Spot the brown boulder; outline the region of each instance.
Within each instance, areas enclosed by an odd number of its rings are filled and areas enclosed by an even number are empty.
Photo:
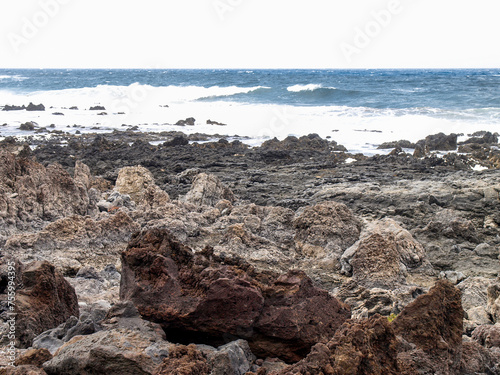
[[[19,345],[24,348],[29,347],[34,337],[47,330],[58,326],[72,316],[78,317],[79,313],[77,297],[73,288],[55,268],[52,264],[44,261],[42,262],[34,262],[24,267],[22,271],[21,280],[22,287],[17,290],[16,299],[17,316],[16,319],[16,332]]]
[[[305,256],[322,258],[329,255],[334,256],[336,260],[348,247],[352,245],[358,240],[361,229],[361,222],[356,218],[348,207],[341,203],[331,201],[318,204],[314,206],[305,208],[303,212],[294,220],[293,224],[296,230],[295,239],[297,247]]]
[[[201,352],[197,349],[195,345],[192,344],[187,346],[181,345],[174,348],[169,354],[168,358],[164,359],[162,364],[153,372],[153,375],[209,375],[211,371],[206,359]]]
[[[133,301],[144,318],[160,323],[166,331],[168,340],[198,340],[215,346],[227,342],[227,337],[247,339],[255,355],[278,357],[291,361],[301,359],[315,343],[327,340],[350,315],[348,308],[326,292],[313,286],[311,281],[303,272],[294,271],[281,275],[269,272],[260,274],[247,264],[239,260],[223,259],[214,255],[208,247],[201,253],[193,254],[192,250],[180,243],[165,230],[156,229],[137,233],[132,238],[126,251],[122,253],[122,276],[120,290],[120,299]]]
[[[457,373],[460,366],[462,351],[462,337],[464,313],[461,303],[461,293],[449,281],[439,281],[425,294],[420,296],[406,307],[392,323],[396,334],[406,341],[416,346],[416,349],[406,351],[406,354],[401,357],[411,362],[412,358],[427,357],[433,365],[434,371],[439,374],[452,374]],[[414,362],[414,368],[418,368],[419,364],[423,359]],[[412,367],[410,362],[408,366]]]
[[[400,374],[397,362],[397,340],[387,318],[377,315],[368,319],[358,320],[350,320],[344,323],[327,345],[321,344],[314,346],[309,355],[303,360],[281,371],[280,375],[305,374],[317,375],[322,374],[340,375],[347,374],[373,374],[381,375]]]

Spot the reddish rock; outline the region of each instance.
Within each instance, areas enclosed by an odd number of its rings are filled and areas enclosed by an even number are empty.
[[[344,323],[327,345],[321,344],[314,346],[309,355],[302,361],[281,371],[280,375],[305,374],[323,374],[327,375],[360,374],[387,375],[400,373],[397,362],[397,341],[393,330],[388,322],[387,318],[377,315],[368,319],[358,320],[350,320]]]
[[[350,315],[348,308],[326,292],[313,286],[311,281],[302,271],[291,271],[284,275],[269,272],[260,274],[243,261],[217,258],[208,248],[203,253],[193,254],[192,250],[177,241],[166,230],[156,229],[137,233],[132,238],[126,251],[122,253],[122,275],[120,293],[121,299],[133,301],[144,318],[160,323],[167,332],[167,339],[175,342],[176,338],[194,339],[215,345],[223,344],[229,336],[246,339],[254,353],[261,356],[278,357],[290,361],[297,361],[307,354],[311,346],[319,342],[326,342]]]
[[[24,267],[22,271],[22,287],[17,290],[16,301],[17,305],[16,330],[20,347],[25,348],[30,346],[33,338],[45,331],[58,326],[72,316],[78,317],[79,313],[77,297],[73,288],[55,268],[52,264],[44,261],[42,262],[34,262]]]
[[[29,365],[40,367],[44,363],[52,359],[52,355],[47,349],[43,348],[44,349],[31,349],[21,355],[16,359],[15,364],[16,366]]]
[[[47,375],[47,373],[42,369],[35,366],[29,365],[21,365],[23,366],[10,367],[0,368],[0,375]]]
[[[207,362],[206,359],[201,352],[197,349],[195,345],[183,346],[185,345],[180,345],[171,351],[168,358],[164,359],[163,363],[154,371],[153,375],[208,375],[212,372]]]
[[[500,374],[500,351],[493,352],[480,345],[480,344],[474,341],[463,342],[460,374]]]
[[[414,353],[421,351],[428,357],[433,365],[434,371],[439,374],[456,374],[460,366],[462,351],[462,337],[464,312],[462,308],[460,291],[447,281],[438,281],[434,287],[430,289],[428,293],[420,296],[406,307],[392,323],[395,331],[404,340],[416,346]],[[414,359],[416,368],[423,361]],[[408,350],[408,362],[413,357]]]

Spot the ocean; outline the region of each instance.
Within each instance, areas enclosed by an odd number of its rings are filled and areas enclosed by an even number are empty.
[[[18,129],[23,122],[34,121],[40,126],[71,132],[108,132],[114,129],[124,130],[131,126],[137,126],[139,130],[157,132],[175,130],[191,133],[202,133],[246,137],[245,142],[251,145],[258,145],[267,139],[275,137],[282,139],[289,135],[299,136],[315,133],[344,145],[352,152],[361,152],[368,155],[385,152],[376,149],[383,142],[404,139],[415,141],[439,132],[463,134],[463,138],[477,131],[500,131],[500,69],[478,70],[164,70],[160,69],[124,70],[98,70],[54,69],[48,70],[0,69],[0,106],[11,105],[45,104],[45,112],[11,111],[0,111],[0,137],[33,135]],[[195,118],[195,126],[175,126],[178,121],[190,117]],[[106,108],[99,111],[88,109],[98,105]],[[209,124],[209,120],[225,125]]]

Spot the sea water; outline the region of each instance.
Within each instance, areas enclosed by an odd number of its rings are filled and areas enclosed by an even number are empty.
[[[158,132],[176,130],[186,133],[202,133],[246,137],[245,142],[255,146],[272,137],[282,139],[289,135],[299,136],[315,133],[344,145],[352,152],[379,153],[375,148],[383,142],[405,139],[413,142],[438,132],[463,134],[464,138],[479,130],[500,131],[500,69],[478,70],[164,70],[160,69],[144,70],[44,70],[0,69],[0,106],[11,105],[45,104],[45,112],[0,111],[0,137],[33,134],[18,129],[23,122],[34,121],[40,126],[71,132],[104,132],[137,126],[140,131]],[[176,121],[194,116],[195,126],[178,126]],[[90,106],[103,106],[106,110],[90,111]],[[208,119],[225,125],[207,124]]]

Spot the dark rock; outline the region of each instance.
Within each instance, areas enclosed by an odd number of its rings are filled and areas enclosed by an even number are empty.
[[[32,122],[28,122],[21,124],[19,127],[20,130],[27,131],[34,131],[35,129],[35,124]]]
[[[79,316],[78,302],[76,294],[73,288],[54,267],[54,266],[47,262],[34,262],[24,267],[22,274],[22,287],[17,292],[18,299],[17,304],[16,332],[20,347],[29,347],[36,336],[41,333],[47,330],[55,327],[64,322],[71,316]]]
[[[184,136],[175,136],[172,140],[163,143],[163,146],[167,147],[180,146],[184,146],[189,144],[189,140]]]
[[[474,340],[486,348],[491,348],[493,347],[500,348],[500,323],[495,325],[482,325],[476,328],[472,333],[472,339]]]
[[[216,121],[213,121],[209,119],[209,120],[206,121],[206,124],[212,125],[225,126],[227,125]]]
[[[73,110],[78,110],[78,107],[76,106],[72,106],[68,109]]]
[[[468,375],[485,374],[497,375],[500,374],[500,351],[494,352],[485,348],[476,342],[474,341],[464,341],[463,346],[461,364],[459,373]]]
[[[395,333],[408,342],[415,345],[415,349],[406,350],[400,359],[406,361],[409,368],[419,369],[422,362],[432,363],[433,371],[442,374],[454,374],[459,372],[462,352],[462,336],[464,312],[462,308],[460,291],[447,281],[438,281],[428,293],[420,296],[403,310],[392,323]]]
[[[93,106],[89,108],[89,110],[98,111],[103,111],[107,109],[103,106],[97,105],[98,106]]]
[[[53,115],[60,116],[64,116],[64,113],[60,112],[55,112],[51,114]]]
[[[489,145],[494,144],[498,144],[498,133],[485,132],[484,134],[483,134],[479,137],[474,136],[461,143],[462,144],[487,144]]]
[[[30,102],[28,106],[26,108],[27,111],[45,111],[45,108],[43,104],[40,104],[36,105]]]
[[[248,341],[253,352],[258,355],[283,358],[290,361],[297,360],[304,356],[312,345],[318,342],[326,342],[349,315],[348,309],[328,293],[313,286],[312,281],[301,271],[291,271],[284,275],[257,273],[247,265],[226,259],[224,264],[207,249],[201,254],[194,255],[190,249],[177,241],[165,230],[158,229],[136,233],[132,238],[127,249],[122,255],[122,275],[120,291],[120,299],[132,300],[143,317],[160,323],[166,331],[168,339],[203,340],[209,344],[224,343],[225,337],[242,338]]]
[[[376,148],[379,149],[386,149],[403,148],[407,148],[414,149],[416,145],[416,144],[411,142],[407,140],[400,140],[398,141],[386,142],[381,144]]]
[[[186,126],[186,125],[190,126],[194,126],[196,121],[193,117],[189,117],[184,120],[180,120],[174,125],[182,126]]]
[[[22,110],[26,109],[26,106],[22,105],[24,106],[9,105],[5,105],[2,110],[5,111],[13,111]]]
[[[420,145],[425,149],[432,151],[451,151],[457,149],[457,134],[446,135],[443,133],[437,133],[439,134],[431,135],[427,136],[424,140],[420,140],[416,145]]]

